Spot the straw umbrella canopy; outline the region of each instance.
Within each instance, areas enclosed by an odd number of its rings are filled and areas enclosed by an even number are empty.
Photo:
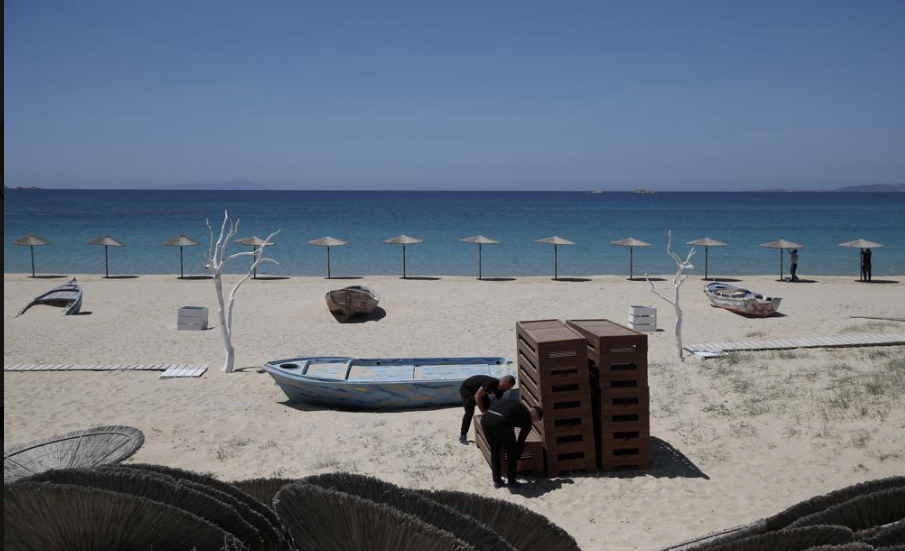
[[[340,239],[328,236],[310,241],[307,242],[311,245],[327,247],[327,278],[331,279],[331,257],[330,248],[336,246],[343,246],[348,244],[350,242]]]
[[[551,236],[551,237],[540,239],[536,241],[537,243],[553,245],[554,247],[554,280],[558,280],[558,245],[568,246],[575,245],[575,243],[566,239],[556,236]]]
[[[86,242],[90,245],[103,245],[105,248],[105,277],[109,277],[109,260],[108,251],[109,247],[125,247],[125,244],[108,235],[105,235]]]
[[[476,235],[460,239],[461,242],[474,243],[478,244],[479,255],[479,275],[478,279],[482,280],[482,246],[485,244],[498,244],[500,242],[482,235]]]
[[[234,243],[247,246],[251,246],[254,251],[263,246],[266,240],[262,238],[255,236],[250,237],[238,239],[234,241]],[[256,279],[256,267],[253,271],[253,279]],[[267,246],[273,246],[274,242],[270,242]]]
[[[180,234],[162,243],[165,246],[178,246],[180,250],[180,279],[184,278],[184,256],[183,249],[187,246],[196,246],[201,243],[184,235],[185,234]]]
[[[726,243],[707,237],[687,242],[686,245],[699,246],[703,246],[705,249],[705,269],[704,280],[708,280],[709,248],[710,246],[717,247],[726,246]]]
[[[863,239],[858,239],[856,240],[839,244],[840,247],[860,249],[864,249],[868,248],[872,249],[885,247],[884,245],[879,243]]]
[[[15,240],[11,243],[18,246],[26,246],[30,247],[31,259],[32,277],[35,277],[34,250],[34,246],[47,246],[52,244],[50,241],[33,234],[29,234],[21,238]]]
[[[621,246],[630,248],[630,267],[629,280],[633,280],[633,249],[636,247],[650,247],[652,244],[631,237],[629,237],[621,240],[611,242],[612,245]]]
[[[765,248],[779,249],[780,255],[780,264],[779,281],[783,279],[784,264],[783,249],[797,249],[804,248],[804,246],[784,239],[779,240],[759,245]]]
[[[406,265],[406,245],[418,244],[423,242],[423,239],[415,238],[404,234],[384,240],[384,243],[389,244],[397,244],[402,245],[403,261],[403,279],[407,278]]]

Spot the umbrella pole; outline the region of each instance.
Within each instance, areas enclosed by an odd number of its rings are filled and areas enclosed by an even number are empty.
[[[481,280],[482,278],[482,245],[483,244],[479,243],[479,275],[478,279]]]
[[[403,242],[403,279],[407,278],[406,269],[406,246]]]
[[[554,245],[554,255],[555,263],[554,261],[555,266],[554,273],[554,280],[558,280],[558,245]]]
[[[327,278],[331,280],[331,255],[330,248],[331,247],[327,246]]]
[[[630,247],[630,274],[629,281],[633,280],[633,247]]]
[[[780,269],[779,280],[781,281],[783,280],[784,266],[784,260],[783,249],[780,249]]]
[[[32,274],[32,278],[36,277],[35,276],[34,252],[34,247],[30,245],[31,260]]]
[[[709,247],[705,245],[705,280],[708,280],[709,254]]]
[[[253,273],[253,279],[256,279],[256,268],[254,268]],[[256,252],[257,250],[257,246],[253,246],[253,252]],[[256,259],[253,260],[253,261],[254,262]]]
[[[109,279],[109,268],[108,251],[108,247],[109,246],[105,245],[105,277]]]
[[[184,250],[183,246],[180,246],[180,279],[184,279]]]

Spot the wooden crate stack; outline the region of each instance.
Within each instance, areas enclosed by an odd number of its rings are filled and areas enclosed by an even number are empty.
[[[208,308],[200,306],[185,306],[178,309],[177,330],[195,330],[199,331],[206,330],[208,325]]]
[[[517,463],[517,473],[527,472],[536,477],[543,477],[545,473],[545,467],[543,443],[540,437],[535,431],[531,431],[526,440],[522,454]],[[491,455],[489,446],[480,423],[482,415],[475,415],[474,420],[474,427],[477,445],[489,466],[491,463]],[[508,456],[504,447],[501,457],[501,473],[506,477]],[[517,439],[521,431],[517,428],[515,434]]]
[[[517,322],[516,327],[518,351],[518,375],[520,400],[530,406],[541,406],[544,411],[544,418],[533,426],[542,439],[546,457],[547,472],[551,476],[574,470],[593,471],[596,467],[593,418],[587,356],[587,346],[584,337],[571,330],[558,320]]]
[[[607,320],[569,320],[566,324],[586,339],[594,409],[598,461],[602,471],[622,469],[643,469],[649,467],[650,457],[649,392],[647,372],[647,335]]]

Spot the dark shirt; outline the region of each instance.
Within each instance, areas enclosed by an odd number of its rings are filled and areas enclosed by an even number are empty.
[[[524,443],[532,428],[531,412],[525,404],[513,399],[498,401],[489,408],[487,415],[492,415],[497,414],[514,427],[519,427],[521,430],[518,439],[519,449],[523,449]]]
[[[470,396],[474,396],[480,388],[484,388],[488,395],[492,393],[499,399],[505,393],[499,387],[499,380],[490,376],[480,375],[475,375],[465,380],[462,384],[460,388],[462,392]]]
[[[862,253],[862,263],[866,266],[870,266],[871,264],[871,260],[872,252],[870,251],[865,251],[863,252]]]

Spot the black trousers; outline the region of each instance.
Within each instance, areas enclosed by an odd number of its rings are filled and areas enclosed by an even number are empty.
[[[871,264],[863,264],[861,270],[861,277],[862,281],[871,281]]]
[[[790,271],[791,279],[793,280],[797,279],[797,275],[796,275],[798,263],[792,263],[790,267]]]
[[[477,404],[475,400],[474,395],[460,389],[460,394],[463,402],[463,406],[465,410],[462,422],[460,436],[467,436]],[[490,405],[490,400],[489,396],[485,395],[482,400],[485,411]]]
[[[517,463],[520,453],[514,431],[514,427],[502,417],[491,414],[485,414],[481,419],[481,425],[491,452],[491,469],[494,482],[501,481],[500,467],[502,451],[504,447],[508,456],[507,467],[507,480],[511,483],[516,481]]]

